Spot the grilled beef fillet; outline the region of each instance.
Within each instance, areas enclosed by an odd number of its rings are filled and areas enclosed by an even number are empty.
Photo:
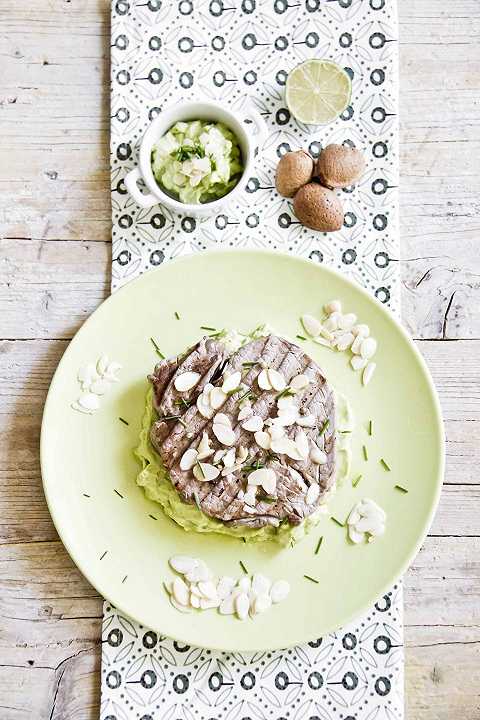
[[[159,418],[152,426],[150,435],[151,441],[170,477],[171,481],[184,501],[197,504],[206,515],[228,524],[252,527],[277,526],[284,520],[296,525],[317,510],[325,495],[333,487],[335,470],[335,408],[334,395],[318,365],[295,344],[273,334],[251,341],[229,356],[222,342],[205,337],[184,356],[159,362],[149,379],[154,387],[154,406]],[[295,460],[286,455],[262,449],[255,440],[255,434],[242,428],[238,418],[242,398],[251,389],[251,410],[265,421],[264,430],[269,430],[269,421],[277,417],[279,392],[262,390],[257,382],[263,368],[278,369],[288,385],[295,376],[302,374],[308,378],[309,384],[294,395],[294,402],[301,416],[314,416],[314,426],[301,428],[295,423],[284,428],[286,437],[295,439],[302,430],[308,438],[311,449],[316,447],[326,454],[320,464],[309,459]],[[210,482],[196,479],[192,470],[180,470],[180,462],[187,449],[197,447],[205,431],[214,450],[228,450],[217,439],[212,430],[214,419],[205,418],[198,410],[196,400],[208,383],[220,388],[226,376],[236,371],[242,372],[241,387],[230,395],[215,414],[222,413],[228,417],[235,435],[235,448],[242,446],[249,451],[243,466]],[[258,467],[273,469],[276,477],[276,490],[268,496],[260,487],[253,507],[246,505],[243,498],[250,473]],[[189,370],[200,374],[199,382],[188,392],[180,392],[175,389],[175,378]],[[311,492],[307,501],[308,488],[315,483],[319,485],[319,493]],[[213,454],[201,462],[212,464]],[[224,469],[220,461],[218,468]]]

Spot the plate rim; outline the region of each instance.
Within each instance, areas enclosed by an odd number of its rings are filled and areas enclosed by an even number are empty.
[[[409,553],[394,577],[383,584],[379,593],[378,598],[390,591],[411,565],[425,541],[437,510],[441,494],[445,472],[445,451],[446,445],[443,416],[436,388],[425,360],[412,339],[392,311],[385,306],[360,284],[336,269],[309,259],[279,251],[257,248],[216,248],[196,253],[191,253],[177,257],[158,267],[147,271],[125,283],[122,287],[109,295],[86,319],[71,339],[52,376],[43,409],[40,436],[40,465],[43,491],[52,522],[65,549],[79,571],[102,598],[109,603],[118,611],[140,624],[144,621],[124,610],[121,602],[113,602],[103,590],[101,580],[92,580],[90,572],[83,560],[79,560],[75,551],[62,534],[60,518],[55,510],[54,498],[47,488],[46,447],[47,440],[46,417],[52,400],[55,381],[65,362],[71,343],[77,340],[97,312],[120,295],[127,292],[134,284],[143,282],[146,276],[162,273],[166,267],[184,263],[196,258],[223,255],[263,255],[275,259],[279,257],[305,267],[314,267],[346,283],[362,294],[368,301],[373,303],[384,317],[395,325],[397,330],[410,347],[427,384],[433,403],[435,418],[434,428],[438,434],[440,450],[439,466],[435,484],[435,491],[432,503],[422,525],[422,530],[415,545]],[[226,651],[255,652],[284,649],[285,645],[280,642],[267,646],[263,645],[232,647],[211,641],[201,647],[216,651]],[[370,600],[343,619],[341,625],[334,624],[323,633],[323,637],[360,618],[372,605]],[[175,635],[174,639],[170,633],[163,630],[160,622],[150,629],[183,643],[192,644],[186,635]],[[309,635],[300,637],[291,647],[308,642],[313,639]]]

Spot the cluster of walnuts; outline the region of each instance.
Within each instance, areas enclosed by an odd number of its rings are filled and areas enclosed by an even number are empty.
[[[277,167],[275,182],[277,191],[284,197],[293,198],[293,209],[296,216],[302,224],[312,229],[324,232],[330,232],[338,230],[342,227],[344,219],[344,211],[341,203],[334,191],[335,188],[345,188],[356,182],[364,172],[365,162],[361,152],[355,148],[331,143],[322,150],[316,163],[307,151],[301,150],[287,153],[280,160]]]

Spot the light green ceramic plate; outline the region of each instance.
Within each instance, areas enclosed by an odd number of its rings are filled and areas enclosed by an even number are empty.
[[[182,641],[206,647],[243,651],[283,647],[316,638],[347,623],[376,601],[405,570],[422,543],[436,507],[443,474],[443,432],[438,401],[425,364],[406,334],[378,302],[340,275],[307,261],[265,251],[200,253],[171,262],[140,277],[108,299],[83,326],[67,349],[51,384],[42,425],[41,458],[44,489],[55,525],[71,557],[95,588],[121,611],[151,628]],[[347,542],[346,531],[325,515],[316,530],[294,548],[280,549],[274,544],[248,546],[238,540],[188,533],[178,527],[134,484],[138,467],[131,451],[137,440],[147,385],[146,376],[157,360],[149,337],[154,336],[166,355],[178,353],[201,337],[200,325],[248,330],[265,321],[289,337],[300,331],[298,317],[305,312],[320,314],[323,304],[336,297],[368,325],[379,342],[376,373],[369,386],[361,387],[360,376],[349,368],[347,356],[307,342],[304,348],[316,359],[333,385],[350,399],[358,425],[353,437],[352,477],[364,475],[356,489],[346,481],[330,504],[330,514],[343,521],[356,500],[368,495],[388,512],[386,535],[370,544],[355,546]],[[255,619],[242,622],[213,611],[183,615],[171,607],[161,583],[171,577],[167,560],[176,552],[203,557],[216,574],[240,575],[239,559],[252,571],[261,571],[271,578],[287,578],[293,587],[288,600]],[[122,365],[121,380],[102,400],[101,407],[94,415],[82,415],[70,407],[79,394],[77,369],[104,352]],[[386,458],[392,471],[386,473],[378,459]],[[404,495],[394,488],[397,482],[410,490]],[[318,556],[313,553],[321,535],[324,539]],[[373,418],[374,434],[369,438],[366,427]],[[319,579],[319,585],[304,579],[304,573]],[[368,462],[362,456],[362,445],[368,446]]]

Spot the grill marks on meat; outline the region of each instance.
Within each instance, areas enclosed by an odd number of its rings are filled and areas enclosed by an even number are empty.
[[[172,482],[183,499],[188,502],[197,502],[203,512],[228,524],[252,527],[278,526],[283,519],[296,525],[317,509],[324,495],[334,484],[335,456],[335,412],[334,395],[317,364],[295,344],[273,335],[251,341],[228,358],[222,343],[205,337],[181,359],[166,360],[158,363],[150,380],[154,388],[155,408],[161,417],[151,427],[151,441],[168,471]],[[238,370],[242,372],[242,385],[252,390],[252,412],[266,420],[277,415],[277,392],[260,390],[257,380],[263,365],[280,371],[288,384],[293,377],[303,372],[311,383],[295,396],[295,403],[303,415],[312,414],[316,420],[314,428],[301,428],[295,424],[286,428],[286,434],[293,440],[300,429],[327,454],[327,463],[318,465],[308,460],[299,463],[284,456],[274,456],[259,448],[255,443],[254,434],[243,429],[238,421],[239,399],[247,390],[242,389],[230,396],[218,411],[229,417],[236,437],[235,447],[242,445],[249,450],[248,464],[258,461],[275,471],[277,478],[276,498],[274,502],[259,498],[255,506],[255,514],[245,513],[243,500],[238,500],[238,493],[245,488],[248,474],[241,470],[210,482],[198,482],[191,471],[180,471],[179,461],[189,447],[197,448],[204,431],[208,433],[213,450],[227,449],[217,441],[212,431],[213,420],[206,419],[199,413],[195,403],[206,384],[213,380],[213,385],[222,386],[220,371],[230,373]],[[180,393],[174,389],[175,376],[191,370],[200,373],[201,378],[197,386],[187,393]],[[319,484],[321,494],[314,505],[306,505],[305,498],[308,487],[314,482]],[[319,430],[328,418],[328,430],[320,437]],[[179,420],[160,420],[171,415],[180,416]],[[256,363],[245,368],[244,363]],[[210,456],[204,462],[212,462]]]

